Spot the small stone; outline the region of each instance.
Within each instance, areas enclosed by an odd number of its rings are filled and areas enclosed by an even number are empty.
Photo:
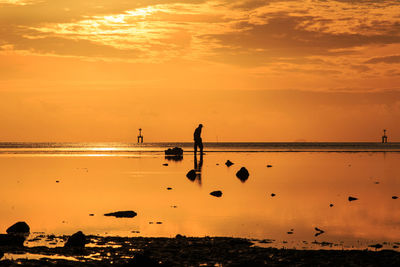
[[[273,166],[271,165],[267,165],[267,168],[271,168]]]
[[[348,199],[348,201],[353,201],[358,200],[358,198],[349,196]]]
[[[107,213],[103,215],[106,216],[113,216],[117,218],[132,218],[138,215],[137,214],[137,213],[133,211],[116,211],[118,212]]]
[[[162,224],[162,222],[156,222],[156,224]]]
[[[59,180],[56,180],[56,183],[59,183]]]
[[[219,191],[214,191],[209,194],[216,197],[221,197],[222,196],[222,192],[218,190]]]
[[[168,166],[168,163],[164,163],[163,166]]]
[[[335,204],[330,204],[329,207],[333,207],[334,205]]]
[[[234,164],[234,163],[229,160],[227,160],[225,164],[228,168],[229,167]]]
[[[186,175],[186,176],[189,180],[194,181],[196,178],[196,171],[193,169],[189,171]]]
[[[294,234],[292,233],[294,232],[291,231],[287,232],[287,234]]]
[[[236,174],[237,177],[243,182],[244,182],[248,179],[249,175],[249,174],[248,170],[244,167],[242,167]]]
[[[94,214],[89,214],[89,216],[94,216]]]
[[[392,199],[398,199],[398,196],[392,196]]]
[[[275,193],[271,193],[271,197],[273,197],[277,195]]]
[[[81,232],[83,231],[79,231],[74,234],[70,236],[64,246],[64,247],[75,248],[84,248],[86,243],[87,243],[86,236]]]
[[[172,188],[171,187],[167,187],[167,190],[172,190]]]

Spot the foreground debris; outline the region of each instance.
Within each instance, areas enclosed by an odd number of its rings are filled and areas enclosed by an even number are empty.
[[[280,266],[375,266],[400,266],[400,253],[392,250],[369,251],[365,250],[299,250],[255,247],[249,239],[218,237],[206,237],[200,238],[178,235],[174,238],[154,238],[134,237],[130,238],[116,237],[86,236],[90,243],[82,250],[58,246],[53,248],[42,246],[38,247],[2,248],[4,253],[22,254],[26,253],[44,256],[35,260],[23,256],[19,259],[10,260],[6,259],[0,260],[0,266],[53,266],[57,265],[68,266],[108,266],[113,265],[124,266],[213,266],[217,265],[228,266],[261,266],[265,265]],[[67,240],[68,236],[62,236],[62,240]]]

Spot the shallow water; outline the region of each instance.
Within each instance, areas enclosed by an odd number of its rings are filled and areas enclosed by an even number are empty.
[[[71,234],[79,230],[87,234],[131,236],[172,237],[178,234],[192,236],[228,236],[275,240],[267,246],[306,248],[320,247],[321,243],[327,248],[364,248],[373,244],[386,242],[383,247],[392,248],[400,239],[400,199],[392,199],[392,196],[400,196],[400,165],[400,152],[378,152],[340,153],[323,151],[315,152],[304,151],[300,152],[272,152],[262,147],[257,149],[246,147],[239,152],[238,148],[220,150],[219,148],[209,149],[204,157],[200,176],[193,182],[186,177],[186,173],[195,167],[193,153],[185,153],[182,161],[165,160],[161,146],[149,151],[126,149],[117,154],[108,146],[96,146],[96,151],[83,149],[78,153],[71,153],[69,149],[46,152],[3,152],[0,160],[2,185],[0,189],[0,233],[17,221],[26,221],[30,226],[32,232],[44,232],[48,234]],[[133,218],[122,218],[106,217],[102,214],[122,210],[134,210],[138,215]],[[249,170],[250,175],[247,181],[242,182],[234,175],[243,165]],[[221,199],[208,194],[216,189],[223,192]],[[324,233],[316,237],[315,227],[322,229]],[[229,168],[224,164],[228,159],[235,163]],[[348,202],[348,196],[358,197],[356,201]],[[339,152],[345,149],[333,148]]]

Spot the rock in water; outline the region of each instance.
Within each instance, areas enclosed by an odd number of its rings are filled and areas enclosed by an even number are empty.
[[[64,246],[64,247],[75,248],[84,248],[86,243],[87,243],[86,236],[81,232],[83,231],[79,231],[74,234],[70,236]]]
[[[229,160],[227,160],[225,164],[228,168],[229,167],[234,164],[234,163]]]
[[[17,235],[28,236],[30,233],[30,228],[26,222],[18,222],[8,228],[6,231],[9,234]]]
[[[23,246],[25,240],[25,237],[21,235],[5,234],[0,234],[0,246],[20,247],[24,247]]]
[[[190,170],[187,174],[188,175],[186,175],[189,180],[194,181],[196,178],[196,171],[194,169]]]
[[[392,196],[392,199],[398,199],[398,197],[396,196]]]
[[[165,151],[165,155],[168,155],[179,156],[183,155],[183,149],[182,149],[178,147],[175,147],[171,149],[172,148],[170,148],[166,150]]]
[[[209,194],[216,197],[221,197],[222,195],[222,193],[219,189],[218,191],[214,191]]]
[[[248,179],[249,175],[249,174],[248,170],[244,167],[242,167],[236,174],[237,177],[243,182],[244,182]]]
[[[113,216],[117,218],[132,218],[138,215],[137,214],[137,213],[133,211],[116,211],[118,212],[107,213],[103,215],[106,216]]]
[[[349,196],[348,199],[348,201],[353,201],[358,200],[358,198]]]

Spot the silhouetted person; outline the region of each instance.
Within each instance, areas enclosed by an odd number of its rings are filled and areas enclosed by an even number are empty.
[[[196,155],[197,151],[197,147],[199,147],[200,151],[200,155],[204,154],[203,153],[203,145],[201,135],[201,131],[203,126],[202,124],[198,124],[200,125],[195,129],[194,134],[194,152]]]

